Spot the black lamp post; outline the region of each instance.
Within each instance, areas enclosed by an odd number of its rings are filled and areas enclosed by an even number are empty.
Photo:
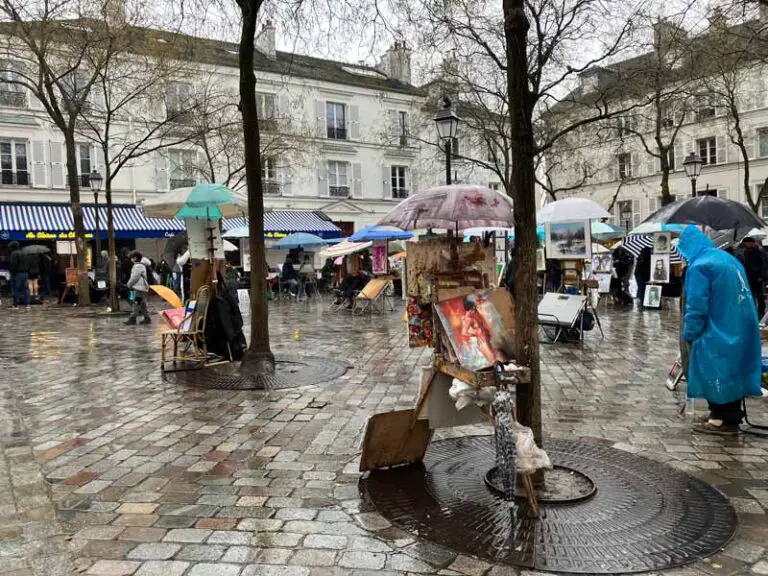
[[[453,111],[450,99],[447,97],[443,97],[442,102],[442,108],[434,119],[436,123],[439,137],[444,146],[446,158],[446,184],[452,184],[451,173],[451,165],[452,143],[456,137],[458,124],[460,120]]]
[[[701,172],[703,161],[695,152],[691,152],[685,159],[683,163],[684,168],[687,175],[691,181],[692,187],[692,198],[697,196],[696,183],[697,179]]]
[[[95,212],[95,242],[96,256],[94,260],[95,267],[98,268],[99,260],[101,256],[100,226],[99,213],[98,196],[102,186],[103,178],[100,173],[94,170],[89,174],[89,184],[94,196]]]

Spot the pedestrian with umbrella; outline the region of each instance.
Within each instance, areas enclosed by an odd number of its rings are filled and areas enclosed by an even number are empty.
[[[743,417],[742,402],[746,396],[761,395],[761,346],[757,315],[744,269],[734,257],[714,247],[713,243],[696,226],[688,226],[681,235],[678,250],[687,261],[683,331],[683,338],[691,347],[687,376],[688,382],[687,394],[689,398],[707,398],[710,414],[706,421],[695,425],[694,431],[709,434],[736,435]]]
[[[30,303],[35,304],[40,304],[39,293],[39,280],[42,272],[42,266],[41,259],[42,255],[50,252],[49,247],[42,245],[29,245],[22,248],[27,260],[28,270],[28,277],[27,281],[30,298]]]
[[[13,305],[15,309],[22,303],[29,308],[30,300],[30,296],[28,284],[29,258],[23,251],[18,242],[14,241],[9,244],[10,251],[9,266],[9,270],[11,274],[11,281]]]

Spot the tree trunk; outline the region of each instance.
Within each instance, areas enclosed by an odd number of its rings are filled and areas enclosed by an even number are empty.
[[[661,185],[660,183],[661,201],[663,207],[673,201],[670,193],[669,180],[669,165],[666,158],[667,150],[663,150],[661,153]]]
[[[535,147],[532,123],[533,98],[528,83],[527,38],[529,22],[525,13],[524,0],[504,0],[503,5],[507,63],[507,83],[510,112],[510,125],[517,127],[511,133],[513,176],[513,188],[515,192],[516,265],[515,280],[515,320],[516,327],[514,348],[516,361],[530,368],[531,374],[530,384],[517,387],[517,415],[521,423],[532,428],[537,443],[541,446],[542,435],[536,273],[536,251],[537,247],[535,185]]]
[[[117,287],[117,273],[116,250],[112,197],[111,176],[109,166],[105,160],[105,175],[104,173],[107,219],[108,249],[109,268],[108,266],[109,282],[109,305],[113,312],[119,311],[119,301]],[[105,154],[105,159],[109,157]]]
[[[87,265],[87,247],[85,239],[85,232],[80,197],[75,140],[74,132],[64,133],[65,139],[67,170],[67,175],[70,192],[71,209],[73,214],[76,252],[76,261],[78,280],[78,306],[86,306],[90,305],[90,292]]]
[[[274,372],[274,357],[270,348],[265,274],[266,266],[264,235],[264,217],[260,139],[256,94],[256,79],[254,71],[254,59],[256,24],[259,10],[263,0],[238,0],[242,15],[242,27],[239,54],[239,64],[240,80],[239,86],[244,142],[245,175],[248,194],[249,244],[251,263],[251,285],[250,289],[251,311],[251,340],[243,364],[252,368],[256,375]]]

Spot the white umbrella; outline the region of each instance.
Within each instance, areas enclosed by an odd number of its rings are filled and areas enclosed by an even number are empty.
[[[610,218],[611,214],[598,204],[590,199],[582,198],[568,198],[547,204],[544,208],[537,213],[537,224],[543,224],[549,222],[560,222],[579,221],[606,218]]]
[[[350,254],[364,250],[372,246],[372,242],[363,242],[357,243],[345,241],[321,251],[321,257],[326,258],[334,258]]]

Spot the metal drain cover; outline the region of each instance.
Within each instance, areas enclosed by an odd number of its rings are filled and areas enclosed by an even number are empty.
[[[485,474],[495,465],[492,437],[466,437],[436,442],[430,445],[424,464],[374,472],[360,480],[361,490],[384,517],[401,527],[439,544],[493,561],[534,569],[573,573],[612,574],[658,570],[679,566],[711,555],[727,544],[735,532],[737,520],[735,511],[721,493],[698,479],[654,461],[600,444],[558,439],[548,439],[544,446],[553,464],[577,471],[593,481],[597,489],[592,497],[568,504],[541,503],[541,519],[528,519],[526,502],[517,501],[519,506],[514,512],[485,485]]]

